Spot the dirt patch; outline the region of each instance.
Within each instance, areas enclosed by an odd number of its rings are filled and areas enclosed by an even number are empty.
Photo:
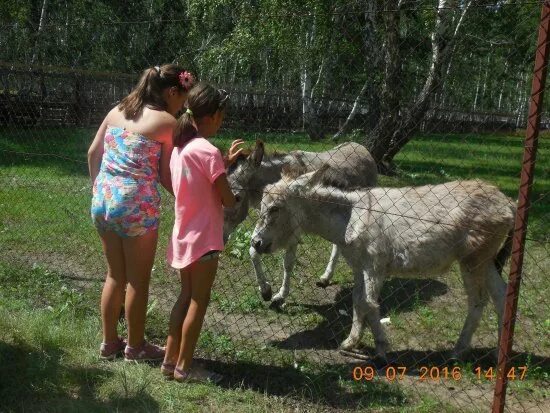
[[[449,360],[451,348],[458,335],[463,320],[466,300],[460,284],[451,278],[444,281],[392,279],[387,281],[382,292],[382,315],[391,315],[391,323],[386,326],[392,349],[388,356],[400,366],[405,366],[410,373],[399,383],[407,393],[419,399],[426,397],[454,406],[460,411],[489,411],[493,398],[494,382],[450,381],[431,382],[419,380],[418,373],[412,373],[420,366],[439,366]],[[351,297],[352,283],[340,280],[324,289],[315,286],[317,270],[293,280],[290,298],[280,312],[268,308],[268,303],[264,303],[256,310],[245,313],[237,311],[225,311],[214,301],[209,308],[204,327],[209,331],[228,337],[238,346],[245,342],[249,350],[271,348],[270,357],[284,357],[294,360],[297,364],[306,363],[320,367],[327,366],[348,365],[350,380],[354,366],[365,364],[364,360],[343,355],[338,350],[338,345],[350,332],[352,308]],[[0,253],[5,261],[23,267],[31,268],[35,265],[58,273],[77,289],[99,288],[105,276],[102,257],[95,254],[73,257],[57,252],[15,251],[3,249]],[[230,259],[226,259],[221,268],[215,290],[228,300],[239,300],[244,296],[253,297],[259,294],[250,268],[240,267],[242,279],[236,286],[232,279]],[[509,390],[507,397],[507,412],[550,412],[542,383],[533,383],[531,387]],[[179,292],[179,283],[176,276],[170,275],[166,268],[157,268],[154,273],[151,285],[151,301],[156,300],[162,316],[158,323],[164,322]],[[495,326],[496,320],[492,314],[484,317],[476,338],[473,360],[482,359],[490,353],[496,342]],[[518,363],[530,363],[549,370],[550,362],[546,356],[517,352],[514,358]],[[372,336],[367,328],[363,341],[362,354],[370,357],[374,356]],[[534,328],[529,320],[524,320],[526,328]],[[448,326],[441,326],[441,317],[448,321]],[[481,365],[488,366],[494,361],[484,360]],[[276,359],[268,359],[266,363],[276,363]],[[158,327],[164,335],[164,325]],[[425,349],[429,343],[432,350]],[[215,353],[208,357],[216,358]]]
[[[33,268],[37,266],[50,271],[54,272],[71,283],[74,288],[79,289],[95,288],[97,284],[103,282],[105,275],[105,269],[100,268],[103,263],[94,257],[82,256],[78,262],[74,257],[57,252],[31,251],[27,251],[23,254],[19,251],[7,249],[0,250],[3,261],[11,265],[17,265],[26,268]],[[93,261],[94,265],[90,265]]]

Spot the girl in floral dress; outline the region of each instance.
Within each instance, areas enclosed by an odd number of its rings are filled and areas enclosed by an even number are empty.
[[[101,313],[103,332],[103,341],[100,348],[100,358],[113,359],[124,350],[124,358],[129,361],[159,360],[164,357],[164,348],[148,343],[144,337],[145,322],[150,278],[156,250],[158,234],[160,196],[158,186],[159,182],[172,194],[169,164],[172,148],[172,135],[176,122],[175,115],[182,109],[194,80],[190,73],[173,63],[146,69],[136,87],[105,117],[88,151],[88,161],[90,176],[93,183],[92,218],[101,239],[108,267],[107,274],[101,297]],[[117,335],[117,323],[124,302],[129,337],[125,340]]]

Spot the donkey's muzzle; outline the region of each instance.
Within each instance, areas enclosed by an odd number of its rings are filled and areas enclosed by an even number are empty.
[[[259,238],[256,237],[251,240],[251,244],[254,249],[260,254],[267,253],[269,252],[269,248],[271,244],[266,242]]]

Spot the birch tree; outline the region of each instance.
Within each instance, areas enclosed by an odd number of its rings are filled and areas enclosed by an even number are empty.
[[[458,0],[438,0],[435,22],[431,37],[431,56],[429,68],[422,88],[416,99],[409,106],[405,106],[399,97],[399,93],[401,81],[399,77],[400,63],[398,28],[400,11],[397,0],[385,0],[384,20],[386,32],[385,44],[386,52],[385,65],[386,63],[385,78],[381,95],[381,112],[379,121],[371,135],[367,138],[366,143],[382,172],[388,172],[392,170],[393,158],[409,141],[418,128],[421,120],[428,109],[431,97],[440,90],[444,81],[445,69],[452,53],[462,25],[473,0],[462,1]]]

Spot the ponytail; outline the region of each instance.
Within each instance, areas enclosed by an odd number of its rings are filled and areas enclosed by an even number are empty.
[[[157,66],[144,70],[138,83],[128,96],[122,99],[118,107],[123,113],[126,119],[131,120],[135,120],[139,115],[145,106],[149,106],[154,109],[159,110],[166,110],[167,106],[163,96],[163,92],[166,88],[173,87],[177,87],[180,92],[187,92],[191,87],[194,80],[193,75],[174,64],[167,64],[162,66]]]
[[[173,145],[176,147],[182,147],[191,139],[199,133],[193,121],[193,112],[188,108],[179,118],[177,122],[176,126],[173,132]]]

